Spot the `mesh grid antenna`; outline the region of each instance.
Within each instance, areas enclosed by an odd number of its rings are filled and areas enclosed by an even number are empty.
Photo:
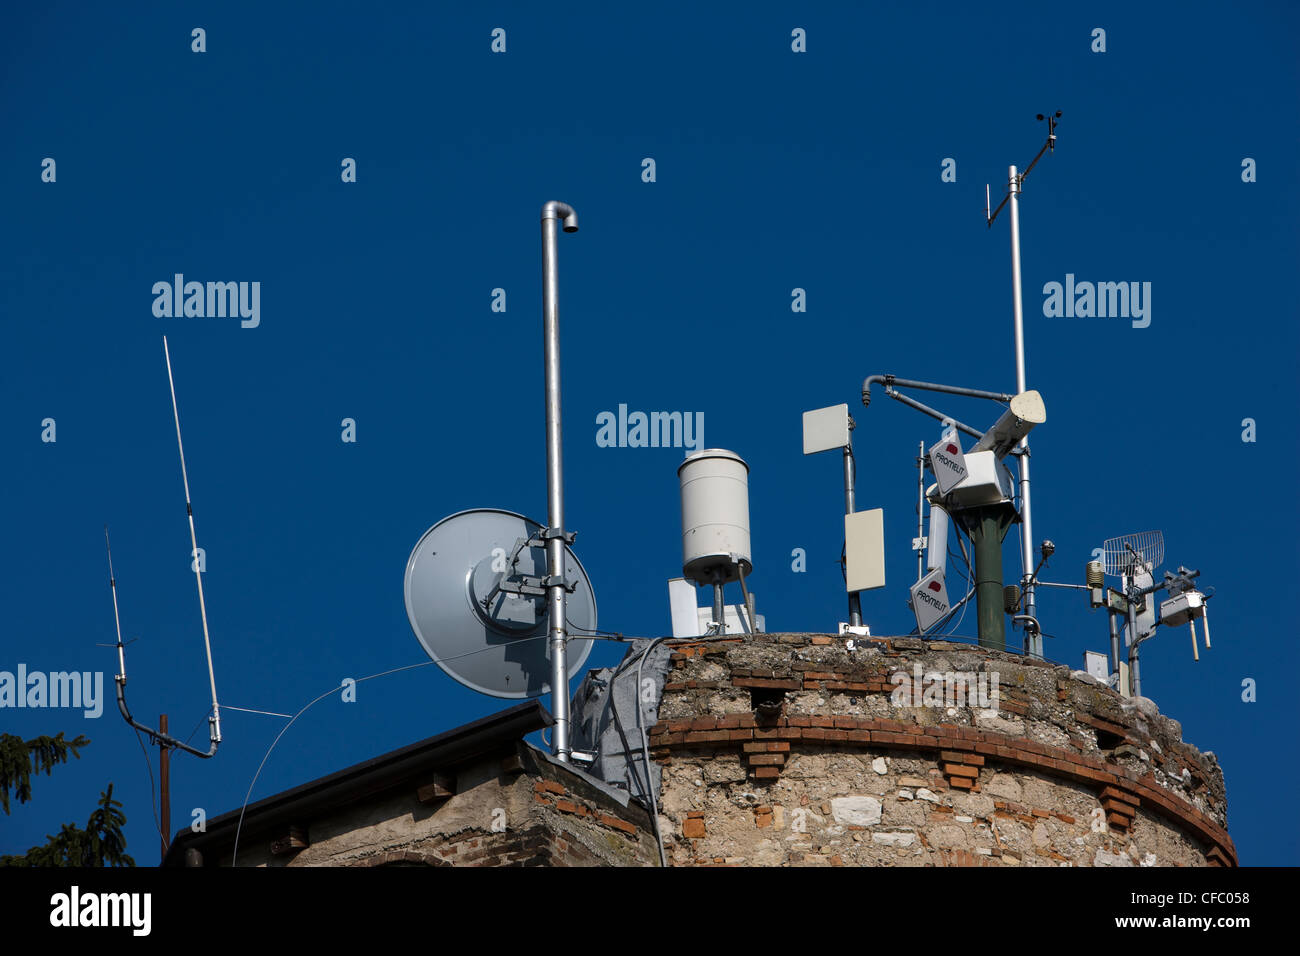
[[[1149,531],[1115,537],[1107,540],[1103,544],[1105,573],[1114,576],[1122,576],[1139,565],[1146,564],[1148,571],[1154,571],[1164,560],[1164,543],[1162,531]]]

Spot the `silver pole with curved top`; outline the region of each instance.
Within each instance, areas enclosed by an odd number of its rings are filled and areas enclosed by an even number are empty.
[[[548,642],[551,654],[552,715],[554,719],[552,738],[553,753],[560,761],[569,762],[571,751],[567,664],[565,534],[564,529],[558,281],[556,242],[556,224],[562,221],[564,232],[577,232],[578,222],[576,212],[566,203],[551,200],[542,207],[541,224],[543,255],[543,299],[548,510],[548,526],[544,533],[548,566],[546,582],[548,617]]]

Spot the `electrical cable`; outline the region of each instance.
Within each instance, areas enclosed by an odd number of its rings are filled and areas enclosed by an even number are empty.
[[[644,724],[644,717],[640,699],[641,666],[652,650],[660,643],[671,638],[659,637],[648,641],[647,645],[635,659],[637,664],[635,697],[637,710],[638,727],[642,732],[642,753],[644,764],[644,781],[634,773],[645,797],[649,803],[649,811],[662,866],[667,866],[665,849],[658,821],[657,800],[653,794],[653,781],[648,750],[648,738]],[[632,659],[626,657],[611,677],[609,702],[612,708],[615,724],[624,745],[624,752],[630,759],[631,753],[614,698],[614,684],[631,667]]]
[[[339,685],[313,699],[290,718],[289,721],[276,737],[264,756],[251,782],[244,802],[242,806],[232,854],[232,867],[236,864],[238,844],[244,816],[252,790],[269,756],[284,734],[305,711],[321,700],[343,689],[343,685]],[[455,660],[496,649],[505,646],[546,639],[547,635],[542,635],[498,644],[457,655],[440,658],[441,661]],[[362,682],[406,670],[427,666],[439,662],[431,660],[401,667],[357,679],[355,683]],[[252,711],[246,708],[230,708],[233,709],[277,716],[286,716],[267,711]],[[597,637],[592,639],[608,639],[627,640],[621,636],[617,638],[603,638]],[[541,738],[550,746],[543,729]]]
[[[237,863],[237,855],[239,839],[241,834],[243,821],[252,790],[270,755],[283,736],[302,714],[321,700],[343,689],[344,685],[340,684],[310,701],[293,716],[277,735],[263,757],[250,783],[239,817],[232,852],[232,869]],[[435,661],[431,660],[396,668],[354,680],[354,684],[404,671],[432,665]]]
[[[645,782],[636,770],[632,757],[633,752],[620,716],[618,707],[614,697],[614,685],[621,671],[616,671],[610,682],[609,705],[611,709],[615,727],[623,747],[623,752],[628,761],[632,776],[646,801],[652,809],[650,811],[652,823],[660,850],[661,865],[666,865],[661,838],[658,831],[657,812],[653,809],[656,805],[652,792],[652,782],[647,764]],[[639,695],[637,701],[638,711],[640,708]]]
[[[133,727],[136,736],[147,765],[150,784],[151,801],[153,805],[153,816],[156,830],[164,842],[168,842],[168,838],[163,832],[159,816],[155,792],[156,784],[152,768],[152,762],[139,731]]]
[[[651,642],[638,660],[637,673],[637,706],[638,722],[642,731],[643,758],[648,783],[651,777],[647,730],[644,725],[644,716],[640,700],[641,676],[641,668],[645,659],[654,648],[668,638],[663,636]],[[661,867],[667,866],[665,849],[658,821],[657,799],[651,794],[651,817],[660,855]]]
[[[970,583],[973,576],[973,570],[961,535],[957,532],[956,537],[962,553],[960,557],[952,551],[950,541],[947,546],[947,553],[956,563],[959,559],[964,569],[967,593],[971,590]],[[936,623],[934,627],[946,627],[957,609],[953,609]],[[908,636],[915,635],[927,637],[932,636],[921,632],[918,626],[914,626]],[[970,603],[967,599],[961,608],[962,614],[958,621],[964,618],[965,608]]]
[[[970,600],[966,600],[962,605],[961,610],[961,614],[955,623],[950,628],[955,632],[959,627],[970,604]],[[965,589],[968,593],[971,590],[973,574],[968,561],[966,567],[967,572],[965,580]]]
[[[596,638],[619,641],[623,641],[627,640],[621,632],[614,632],[585,628],[576,624],[566,616],[566,625],[568,630],[572,631],[576,631],[584,635],[589,635]]]
[[[247,708],[237,707],[228,704],[224,706],[227,709],[243,712],[285,718],[290,718],[292,715],[275,712]]]
[[[188,744],[201,726],[205,723],[210,715],[210,712],[205,712],[196,724],[190,735],[186,739],[186,743]]]
[[[277,735],[264,755],[251,781],[243,804],[242,804],[232,851],[232,868],[237,864],[238,845],[242,829],[243,821],[253,788],[271,754],[289,728],[309,709],[322,700],[344,689],[341,684],[315,697],[295,713]],[[438,662],[431,660],[400,667],[356,679],[354,683],[359,683],[404,671],[432,665]],[[452,660],[470,656],[503,646],[495,644],[493,648],[485,648],[446,658],[442,660]],[[544,634],[540,637],[522,639],[506,643],[512,644],[547,638]],[[652,821],[658,829],[657,814],[652,814]],[[666,637],[645,640],[660,641],[671,639]],[[707,641],[711,638],[704,637],[696,640]],[[545,742],[545,730],[543,729],[542,737]],[[730,639],[724,635],[719,639]]]

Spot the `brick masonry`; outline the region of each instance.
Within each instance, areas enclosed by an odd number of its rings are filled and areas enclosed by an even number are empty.
[[[304,848],[276,853],[269,844],[248,840],[240,846],[239,866],[380,866],[658,866],[659,860],[649,814],[634,803],[626,807],[581,777],[518,748],[461,766],[445,778],[451,784],[447,796],[421,799],[417,788],[303,820]],[[502,758],[519,757],[516,771],[503,771]]]
[[[839,636],[770,634],[711,641],[673,641],[673,665],[649,743],[664,768],[661,823],[674,865],[1236,865],[1236,852],[1226,830],[1226,797],[1222,772],[1214,757],[1181,741],[1181,726],[1160,714],[1148,699],[1125,700],[1088,676],[1061,666],[967,645],[907,638],[860,640],[851,652]],[[899,697],[899,672],[913,678],[919,663],[922,674],[963,674],[998,678],[995,700],[972,699],[973,687],[947,685],[949,698]]]

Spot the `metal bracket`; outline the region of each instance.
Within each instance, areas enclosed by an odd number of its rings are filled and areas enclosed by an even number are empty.
[[[547,595],[547,589],[556,585],[562,585],[567,593],[575,593],[577,586],[577,582],[567,583],[552,574],[544,577],[528,576],[520,576],[517,580],[511,579],[503,579],[495,590],[515,594],[540,597]]]
[[[543,546],[548,541],[557,538],[562,539],[566,545],[572,545],[576,538],[576,532],[566,532],[559,529],[549,528],[544,528],[538,532],[536,538],[529,540],[530,546],[534,540],[540,540]]]
[[[512,594],[534,596],[545,596],[546,592],[543,582],[544,578],[525,576],[521,576],[518,580],[510,579],[503,579],[497,586],[495,590]]]
[[[576,532],[565,532],[551,528],[543,528],[535,535],[528,538],[517,538],[509,560],[511,572],[500,572],[501,578],[486,597],[480,602],[486,610],[497,594],[503,592],[522,596],[545,597],[548,588],[557,584],[562,584],[566,593],[575,593],[578,583],[575,579],[573,583],[562,582],[555,576],[539,576],[518,575],[517,570],[521,553],[527,548],[545,549],[549,540],[561,539],[566,545],[571,545],[576,537]]]

